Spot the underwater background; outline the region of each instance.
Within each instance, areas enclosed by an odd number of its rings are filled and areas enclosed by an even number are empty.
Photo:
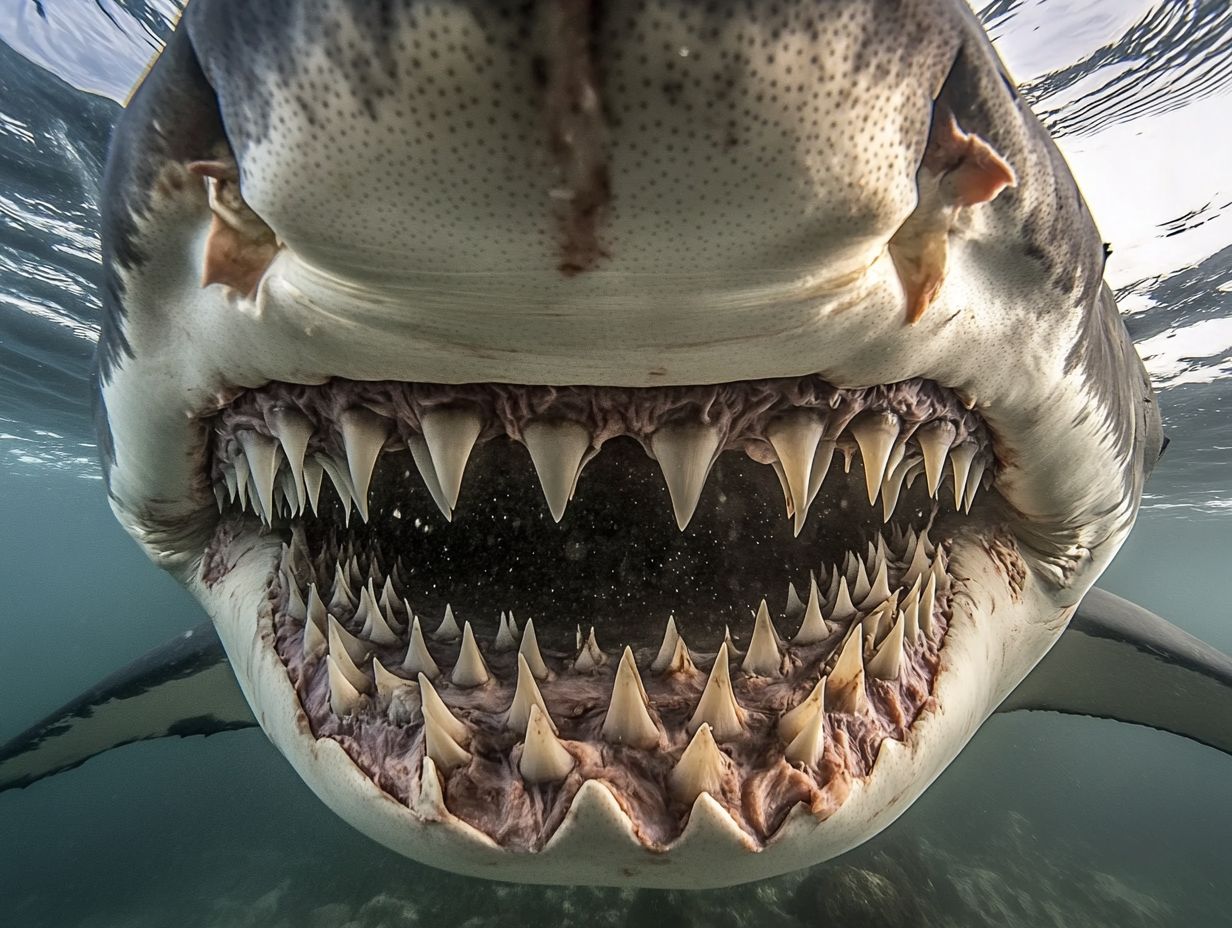
[[[453,876],[390,853],[335,819],[257,731],[129,746],[27,789],[0,794],[0,926],[468,926],[588,923],[593,926],[792,925],[893,926],[1232,926],[1232,758],[1171,735],[1109,722],[1044,714],[995,715],[950,768],[898,822],[861,848],[825,865],[743,887],[695,893],[506,885]],[[97,463],[90,419],[90,364],[99,319],[98,193],[107,140],[122,102],[168,33],[179,5],[163,0],[1,0],[0,5],[0,742],[117,668],[204,618],[196,602],[146,560],[110,515]],[[1171,445],[1150,483],[1136,530],[1100,583],[1232,653],[1232,10],[1229,3],[1189,0],[999,0],[976,8],[1028,100],[1056,137],[1112,251],[1106,273],[1156,385]]]

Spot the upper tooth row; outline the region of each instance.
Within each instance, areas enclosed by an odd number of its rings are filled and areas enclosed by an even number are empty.
[[[844,454],[848,470],[853,446],[842,438],[848,432],[863,457],[869,503],[881,496],[884,521],[890,520],[904,483],[909,486],[923,472],[931,496],[936,497],[948,461],[955,507],[970,509],[989,462],[971,439],[955,445],[956,426],[940,419],[915,430],[913,444],[901,434],[901,421],[892,412],[868,412],[856,418],[842,435],[827,438],[825,419],[814,410],[800,409],[780,417],[769,426],[765,437],[796,534],[801,531],[837,450]],[[373,469],[383,449],[396,445],[393,420],[361,407],[344,410],[339,419],[344,462],[325,452],[306,453],[314,430],[309,419],[296,410],[281,406],[270,414],[271,437],[252,429],[236,431],[238,446],[222,465],[223,483],[216,487],[220,508],[226,499],[252,506],[267,523],[283,509],[294,514],[317,509],[323,475],[328,475],[349,516],[352,501],[363,520],[368,520],[368,492]],[[453,517],[468,459],[484,426],[477,410],[465,406],[425,410],[420,419],[422,431],[405,440],[429,493],[447,520]],[[684,530],[695,511],[709,473],[726,440],[719,426],[698,422],[677,422],[660,427],[648,440],[648,450],[660,463],[679,529]],[[530,455],[553,518],[559,522],[576,489],[582,468],[598,450],[588,429],[573,421],[541,420],[523,426],[520,437]]]

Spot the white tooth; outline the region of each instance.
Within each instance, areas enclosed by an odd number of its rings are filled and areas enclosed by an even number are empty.
[[[813,644],[821,641],[828,637],[830,633],[822,615],[820,605],[820,593],[815,578],[810,575],[810,588],[808,604],[805,608],[801,626],[793,640],[793,644],[802,645]]]
[[[535,681],[533,672],[524,656],[520,654],[517,657],[518,672],[514,695],[504,720],[505,728],[514,731],[524,731],[529,720],[531,708],[536,706],[540,708],[554,732],[556,728],[547,712],[546,705]]]
[[[778,479],[784,496],[786,516],[790,519],[794,518],[795,509],[786,475],[782,465],[776,458],[771,464]]]
[[[456,507],[465,468],[476,441],[482,429],[483,423],[479,412],[472,407],[444,408],[437,407],[425,411],[421,416],[421,426],[435,472],[439,480],[444,502],[450,512]]]
[[[908,567],[903,576],[903,583],[913,583],[930,570],[930,561],[922,535],[917,541]]]
[[[241,510],[246,509],[248,494],[248,486],[250,478],[250,467],[242,450],[234,457],[237,485],[237,496]]]
[[[331,632],[328,643],[328,653],[330,658],[355,689],[363,694],[371,691],[371,685],[364,673],[357,664],[366,662],[366,657],[357,662],[351,657],[346,647],[336,641],[331,627]]]
[[[563,780],[575,766],[575,760],[558,739],[555,734],[546,713],[536,704],[530,708],[522,754],[519,763],[519,771],[523,779],[530,783],[553,782]]]
[[[306,620],[307,610],[297,585],[289,573],[284,571],[282,577],[282,581],[287,591],[287,599],[286,614],[295,619],[301,621]]]
[[[905,560],[915,548],[918,542],[918,538],[913,527],[909,525],[906,530],[902,551]]]
[[[392,612],[398,601],[397,594],[393,586],[391,576],[386,576],[382,589],[380,600],[380,605],[384,608]]]
[[[669,615],[667,622],[663,639],[659,650],[651,665],[652,671],[660,673],[667,669],[676,650],[676,645],[680,638],[673,615]]]
[[[983,477],[987,467],[987,461],[982,455],[975,458],[972,463],[966,484],[966,489],[964,493],[963,506],[965,512],[969,512],[982,482]]]
[[[319,497],[322,482],[324,475],[324,470],[316,455],[306,460],[303,467],[303,478],[307,505],[315,515],[318,511]]]
[[[438,727],[456,743],[463,746],[470,742],[470,731],[467,725],[455,716],[441,698],[426,676],[422,672],[416,677],[420,687],[423,712],[425,720],[430,717]]]
[[[931,571],[936,579],[936,590],[941,591],[949,590],[950,580],[946,567],[946,558],[943,550],[936,550],[933,559],[931,566]]]
[[[306,448],[313,431],[312,422],[296,409],[280,406],[271,411],[272,430],[281,445],[293,478],[298,506],[301,510],[307,503],[304,475],[304,464]]]
[[[302,642],[302,654],[305,659],[312,659],[326,650],[327,646],[326,638],[318,625],[310,621],[305,624]]]
[[[232,503],[237,499],[238,486],[236,472],[234,466],[224,466],[223,471],[223,475],[226,486],[228,498]]]
[[[717,737],[723,741],[743,734],[744,711],[735,698],[731,683],[728,663],[729,659],[726,643],[720,648],[700,699],[687,727],[690,732],[694,732],[704,723],[708,723]]]
[[[885,601],[880,604],[861,620],[861,624],[866,643],[869,647],[881,638],[883,628],[888,628],[893,621],[897,607],[897,594],[893,598]]]
[[[524,629],[519,647],[519,657],[525,660],[533,676],[538,680],[545,680],[549,675],[549,671],[543,659],[538,646],[537,638],[532,619],[528,619]]]
[[[272,438],[250,430],[241,430],[237,435],[250,467],[262,514],[266,522],[271,522],[275,512],[273,495],[275,478],[279,467],[279,447]]]
[[[843,644],[838,658],[828,678],[825,693],[826,701],[840,711],[857,712],[868,703],[864,688],[864,671],[862,653],[862,634],[859,626],[853,626]]]
[[[800,730],[784,750],[784,758],[790,763],[806,767],[812,767],[819,763],[824,751],[824,713],[819,705],[807,716]]]
[[[725,625],[724,634],[723,646],[725,646],[732,657],[739,657],[743,656],[744,652],[738,649],[730,632],[729,626]]]
[[[352,553],[346,563],[346,574],[351,584],[357,588],[362,588],[367,580],[359,569],[357,557]]]
[[[290,470],[280,470],[279,475],[278,487],[275,491],[276,505],[280,512],[285,508],[288,515],[294,515],[298,513],[300,505],[296,485]]]
[[[851,589],[851,595],[853,602],[863,602],[868,595],[871,589],[871,584],[864,563],[862,559],[857,558],[858,563],[856,576],[854,584]]]
[[[918,618],[921,631],[927,637],[932,637],[935,627],[933,616],[937,584],[935,575],[930,572],[925,583],[924,590],[920,602]]]
[[[425,753],[441,770],[447,771],[468,764],[473,756],[461,746],[445,729],[434,714],[429,713],[426,708],[426,700],[423,716],[424,723]]]
[[[805,610],[805,604],[801,599],[793,583],[789,582],[784,614],[788,620],[792,620],[801,617]]]
[[[907,641],[911,644],[915,644],[919,636],[919,604],[920,590],[922,582],[921,578],[917,576],[911,589],[907,594],[903,612],[904,616],[905,634]]]
[[[618,664],[608,709],[602,727],[602,736],[607,742],[628,744],[640,748],[651,748],[659,742],[659,732],[647,709],[645,692],[630,648],[626,647]]]
[[[865,611],[872,607],[885,601],[891,596],[888,581],[888,569],[886,561],[879,557],[877,570],[869,591],[860,603],[860,610]]]
[[[836,565],[830,573],[830,580],[827,591],[826,598],[826,603],[832,603],[836,601],[841,573]]]
[[[902,490],[903,483],[908,472],[918,462],[910,459],[904,459],[897,464],[887,475],[881,491],[883,522],[889,523],[893,515]]]
[[[846,577],[840,577],[839,586],[834,605],[830,612],[829,618],[833,621],[842,622],[854,616],[856,611],[848,591]]]
[[[411,625],[408,649],[401,668],[411,674],[421,674],[430,679],[436,679],[440,674],[439,668],[427,648],[419,618],[414,616]]]
[[[517,647],[517,642],[509,626],[506,615],[503,611],[500,615],[499,629],[492,648],[497,652],[512,650]]]
[[[351,618],[353,623],[361,623],[360,637],[365,637],[368,635],[370,624],[368,598],[368,592],[366,588],[362,587],[360,589],[359,603],[354,614]]]
[[[652,434],[650,441],[652,450],[659,463],[671,497],[673,510],[679,530],[683,531],[693,516],[710,470],[720,448],[723,436],[715,426],[697,423],[673,423],[661,427]]]
[[[466,688],[478,686],[486,683],[490,677],[489,673],[474,637],[470,622],[465,622],[463,629],[462,640],[459,656],[450,679],[455,685]]]
[[[508,627],[511,635],[516,642],[520,636],[513,612],[509,610],[508,617]]]
[[[741,667],[745,673],[762,676],[780,676],[782,671],[782,657],[778,645],[778,637],[771,621],[766,601],[762,599],[756,615],[754,629],[749,648]]]
[[[349,525],[351,506],[354,494],[350,479],[346,472],[335,459],[328,455],[322,454],[314,456],[329,477],[341,502],[344,512],[344,524]]]
[[[445,608],[444,617],[441,623],[436,630],[432,633],[432,637],[437,640],[448,641],[453,641],[460,637],[461,631],[458,626],[455,619],[450,605],[447,604]]]
[[[968,478],[973,459],[977,450],[974,442],[966,442],[951,449],[950,456],[953,478],[955,506],[956,510],[961,508],[966,491]]]
[[[899,675],[902,663],[905,622],[903,615],[899,613],[889,632],[869,660],[867,666],[868,673],[877,679],[888,680],[896,679]]]
[[[691,675],[697,672],[683,637],[677,637],[674,649],[664,670],[667,675]]]
[[[409,438],[407,443],[417,468],[431,497],[438,508],[447,521],[452,521],[452,511],[447,501],[435,469],[427,443],[422,436],[416,435]]]
[[[826,680],[824,676],[814,687],[807,697],[798,705],[783,715],[780,719],[778,725],[778,732],[781,739],[788,743],[792,742],[807,726],[814,715],[823,715]]]
[[[554,521],[560,523],[577,480],[584,457],[591,447],[590,431],[576,422],[562,421],[537,421],[527,424],[522,431],[522,439],[529,452]]]
[[[348,632],[334,617],[330,616],[328,623],[328,636],[329,650],[331,654],[336,654],[340,651],[344,651],[354,665],[364,664],[372,650],[365,642]]]
[[[388,707],[395,691],[404,687],[417,686],[416,682],[398,676],[383,666],[375,656],[372,660],[373,675],[376,687],[378,707],[383,710]]]
[[[587,638],[574,663],[574,669],[580,672],[588,672],[604,665],[609,661],[598,645],[594,628],[591,627]]]
[[[823,422],[815,413],[799,410],[784,416],[769,425],[766,434],[781,463],[794,507],[794,533],[798,536],[807,518],[811,470],[816,453],[824,428]]]
[[[887,463],[900,429],[900,422],[897,416],[888,412],[868,413],[854,421],[850,429],[860,449],[864,465],[869,504],[874,504],[884,478]]]
[[[336,566],[332,596],[329,608],[347,611],[352,611],[357,607],[350,590],[350,584],[344,574],[341,561]]]
[[[810,476],[807,505],[811,506],[823,485],[824,479],[828,472],[836,446],[835,440],[823,438],[818,444],[810,472]]]
[[[373,469],[377,459],[390,433],[392,425],[390,420],[363,407],[353,407],[342,412],[339,419],[350,479],[354,492],[355,503],[363,521],[368,522],[368,492]]]
[[[369,590],[364,591],[368,601],[368,639],[379,645],[391,646],[399,643],[398,635],[393,631]]]
[[[946,457],[956,436],[956,428],[952,423],[942,420],[933,422],[920,428],[915,434],[923,455],[928,491],[930,496],[936,498],[937,492],[942,476]]]
[[[424,756],[422,765],[419,794],[414,803],[413,810],[420,818],[430,821],[445,821],[448,817],[448,810],[444,802],[443,792],[435,763],[430,757]]]
[[[683,803],[692,803],[703,791],[713,796],[721,796],[728,762],[717,746],[709,724],[701,724],[669,775],[669,781],[674,799]]]
[[[360,690],[352,683],[340,662],[331,654],[326,657],[329,691],[329,700],[331,709],[336,716],[344,717],[360,709],[366,701]]]

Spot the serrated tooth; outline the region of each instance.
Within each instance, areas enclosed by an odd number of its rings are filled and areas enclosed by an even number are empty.
[[[580,672],[589,672],[608,663],[608,658],[598,646],[594,627],[592,626],[584,643],[574,663],[574,669]]]
[[[652,671],[660,673],[667,669],[676,650],[676,645],[680,638],[673,615],[669,615],[665,629],[664,636],[659,650],[651,665]]]
[[[440,669],[428,650],[423,634],[419,618],[413,617],[410,630],[408,649],[401,666],[403,670],[413,674],[421,674],[429,679],[436,679],[440,674]]]
[[[346,653],[353,665],[359,665],[366,662],[371,650],[368,644],[350,633],[331,615],[328,622],[328,641],[330,654],[335,654],[341,650]]]
[[[645,691],[630,648],[626,647],[618,663],[608,708],[602,727],[602,737],[610,743],[622,743],[645,749],[656,745],[659,740],[659,732],[647,709]]]
[[[885,560],[878,557],[878,564],[875,576],[871,584],[869,591],[861,601],[859,609],[864,612],[869,608],[885,601],[890,598],[890,592],[888,580],[888,567]]]
[[[261,514],[267,523],[271,522],[275,513],[273,496],[275,479],[279,465],[279,451],[277,443],[271,438],[251,430],[242,430],[236,433],[251,471],[251,477],[256,488]]]
[[[427,489],[433,501],[447,521],[452,521],[452,510],[448,503],[435,469],[427,443],[421,435],[413,435],[406,440],[413,459]]]
[[[303,468],[303,475],[306,503],[314,515],[318,513],[319,498],[324,472],[322,465],[315,455],[305,460]]]
[[[806,714],[801,728],[784,750],[784,757],[788,762],[806,767],[815,766],[822,758],[824,751],[824,713],[820,706]],[[819,690],[823,684],[818,684]]]
[[[743,733],[744,711],[735,698],[730,679],[729,660],[726,642],[719,650],[702,694],[687,727],[690,732],[695,732],[703,723],[709,723],[716,737],[722,740],[737,737]]]
[[[805,603],[800,597],[795,587],[793,582],[789,582],[784,612],[785,616],[789,621],[802,616],[805,610]]]
[[[919,637],[919,610],[922,579],[917,576],[911,589],[907,594],[903,610],[906,640],[911,644],[915,644]]]
[[[451,513],[456,507],[465,468],[483,425],[482,417],[476,409],[469,407],[444,408],[437,407],[426,410],[421,416],[421,426],[435,474],[438,478],[444,502]]]
[[[673,423],[662,426],[652,434],[650,441],[652,450],[660,466],[669,491],[678,528],[682,531],[687,527],[695,511],[706,480],[722,441],[720,430],[712,425],[697,423]]]
[[[477,644],[470,623],[465,621],[463,628],[462,639],[459,655],[450,679],[457,686],[468,688],[478,686],[488,682],[490,675]]]
[[[961,509],[966,490],[969,473],[977,448],[973,442],[966,442],[950,449],[950,461],[952,470],[955,506],[956,510]]]
[[[828,677],[825,692],[826,701],[838,711],[857,712],[868,703],[864,688],[864,671],[862,653],[862,636],[860,626],[852,626],[843,644],[834,666]]]
[[[538,705],[531,705],[525,730],[525,739],[519,765],[519,771],[523,779],[530,783],[556,782],[564,779],[574,767],[576,762],[557,737],[545,711]]]
[[[814,413],[800,410],[781,417],[767,426],[766,435],[780,461],[793,504],[794,512],[793,522],[794,534],[798,536],[807,518],[811,472],[818,445],[824,429],[823,421]]]
[[[503,611],[500,615],[498,632],[494,640],[493,649],[499,652],[511,650],[517,648],[517,642],[509,626],[506,614]]]
[[[538,646],[537,637],[533,623],[533,619],[528,619],[524,628],[519,647],[519,657],[525,660],[533,676],[538,680],[545,680],[549,675],[549,670],[543,659]]]
[[[344,525],[349,526],[349,521],[354,492],[350,479],[345,469],[329,455],[321,454],[315,456],[316,460],[321,464],[323,469],[328,476],[341,502],[344,513]]]
[[[369,514],[368,493],[372,473],[378,457],[391,431],[392,425],[390,420],[362,407],[353,407],[340,413],[339,420],[353,494],[356,506],[363,521],[367,523]]]
[[[530,455],[554,521],[560,523],[570,498],[585,456],[590,449],[591,437],[589,430],[574,421],[534,421],[523,427],[522,439]]]
[[[916,435],[923,457],[927,486],[930,497],[936,498],[938,488],[941,480],[946,458],[957,434],[955,426],[950,421],[940,420],[927,424],[919,429]]]
[[[388,707],[396,689],[418,685],[414,681],[401,677],[384,667],[377,658],[372,658],[373,677],[376,689],[378,707],[383,711]]]
[[[963,510],[969,513],[977,493],[981,486],[982,480],[987,467],[987,461],[983,455],[974,458],[967,480],[963,501]]]
[[[696,730],[692,738],[668,776],[673,796],[678,802],[691,803],[703,792],[716,796],[721,796],[728,762],[717,746],[710,725],[703,723]]]
[[[822,677],[806,698],[798,705],[784,714],[780,719],[777,727],[780,738],[785,742],[790,743],[804,730],[814,715],[824,715],[824,701],[826,682],[826,678]]]
[[[857,612],[849,594],[845,577],[840,577],[839,586],[834,605],[830,611],[830,620],[840,622],[852,618]]]
[[[811,506],[822,488],[825,477],[828,473],[836,447],[836,441],[832,439],[822,438],[818,444],[810,472],[810,476],[807,505]]]
[[[724,634],[722,645],[726,647],[729,653],[733,657],[741,657],[744,653],[742,650],[738,649],[730,632],[729,626],[725,625]]]
[[[782,655],[778,646],[778,637],[771,621],[766,601],[762,599],[756,615],[753,633],[748,651],[740,667],[745,673],[762,676],[781,676]]]
[[[935,629],[933,617],[937,584],[935,575],[929,571],[925,584],[919,607],[918,618],[921,631],[925,636],[931,638]]]
[[[305,452],[313,430],[312,422],[299,411],[290,407],[280,406],[271,411],[271,424],[273,433],[279,440],[293,479],[298,508],[302,510],[308,502],[305,485],[304,472]]]
[[[905,624],[903,613],[899,613],[886,636],[868,661],[867,670],[874,678],[885,680],[897,679],[901,669]]]
[[[448,771],[469,763],[473,756],[455,740],[441,724],[435,715],[428,712],[425,705],[423,716],[423,725],[425,744],[425,753],[441,770]]]
[[[426,721],[430,716],[436,725],[456,743],[462,746],[468,745],[471,738],[470,728],[452,713],[426,676],[421,671],[416,678],[420,688],[423,712]]]
[[[820,604],[821,599],[819,589],[814,576],[810,575],[810,584],[809,599],[805,608],[801,625],[792,642],[798,645],[805,645],[820,642],[829,636],[830,632],[822,615]]]
[[[457,640],[461,635],[461,631],[457,624],[450,605],[448,603],[445,608],[444,615],[442,622],[432,634],[433,639],[444,641],[450,641]]]
[[[545,702],[535,681],[533,670],[524,656],[520,652],[517,656],[518,670],[514,696],[505,716],[504,724],[507,729],[514,731],[524,731],[528,723],[531,708],[537,706],[542,710],[553,731],[557,730],[548,713]]]
[[[341,662],[332,653],[326,657],[330,707],[334,714],[340,717],[344,717],[360,709],[366,702],[364,695],[350,680]]]
[[[863,559],[857,558],[858,565],[855,581],[851,589],[851,597],[854,603],[863,602],[871,590],[871,585]]]
[[[302,640],[302,653],[305,660],[317,657],[327,649],[327,641],[321,629],[315,622],[310,621],[305,624]]]
[[[900,430],[900,419],[889,411],[863,414],[849,427],[860,449],[864,465],[869,504],[875,503],[883,481],[888,460]]]

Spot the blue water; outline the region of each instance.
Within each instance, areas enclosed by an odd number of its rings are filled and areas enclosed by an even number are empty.
[[[509,925],[584,921],[597,925],[1232,925],[1228,846],[1232,830],[1232,759],[1168,735],[1091,720],[1037,715],[996,717],[905,817],[868,845],[831,864],[746,887],[701,894],[504,886],[447,875],[389,854],[331,816],[256,731],[126,748],[24,791],[0,794],[0,925],[298,926]],[[151,646],[202,620],[196,604],[143,557],[110,517],[94,457],[86,386],[98,315],[97,194],[106,141],[123,99],[166,33],[174,4],[9,0],[0,9],[0,527],[0,741]],[[1172,445],[1150,484],[1139,525],[1102,584],[1153,609],[1223,649],[1232,647],[1232,218],[1232,13],[1227,2],[1001,0],[981,13],[1027,98],[1054,131],[1113,251],[1107,273],[1157,385]]]

